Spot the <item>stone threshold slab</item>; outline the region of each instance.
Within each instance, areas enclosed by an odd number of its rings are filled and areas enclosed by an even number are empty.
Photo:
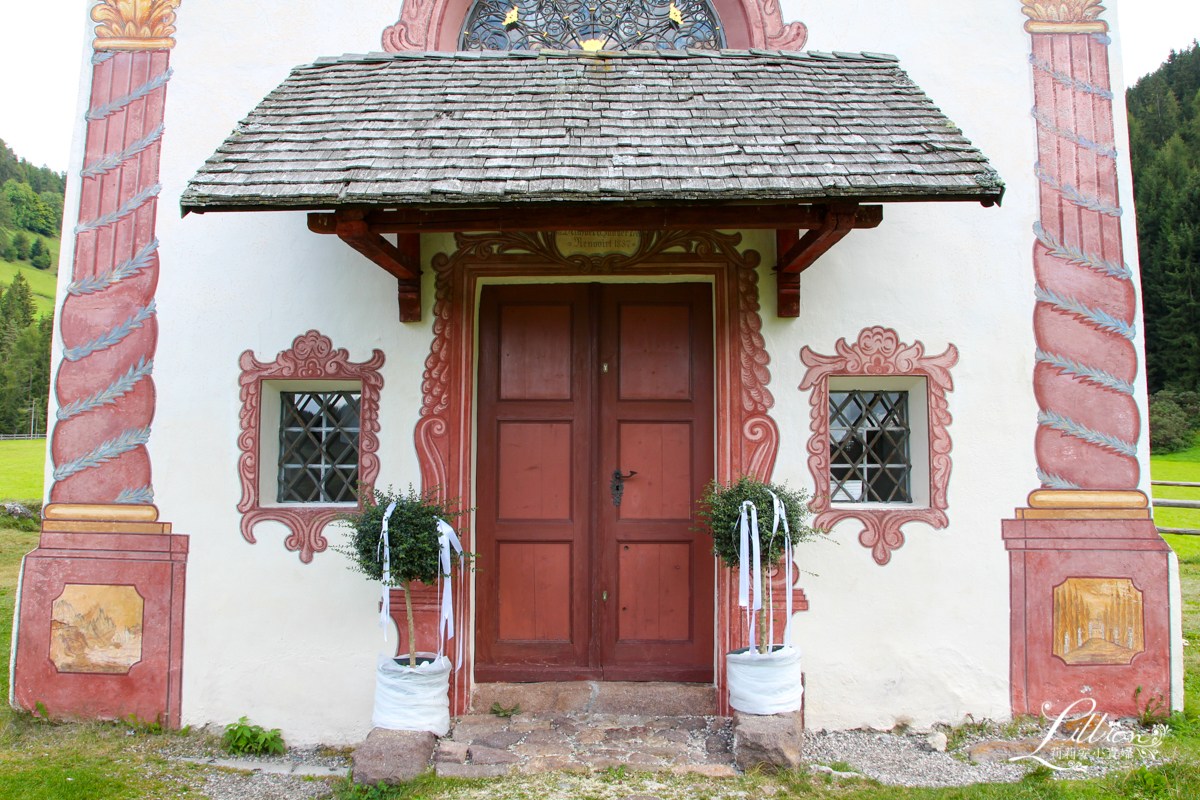
[[[521,712],[573,714],[644,715],[666,717],[695,716],[714,716],[717,712],[717,698],[715,686],[708,684],[664,682],[571,681],[529,683],[476,683],[472,699],[472,712],[486,715],[496,703],[507,709],[519,705]]]

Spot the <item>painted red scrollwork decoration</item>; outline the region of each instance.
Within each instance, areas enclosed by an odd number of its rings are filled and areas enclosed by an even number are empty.
[[[459,36],[473,0],[404,0],[396,23],[382,32],[382,47],[387,52],[416,51],[452,51],[457,49]],[[784,50],[801,50],[807,41],[807,27],[801,22],[784,23],[779,0],[714,0],[713,5],[722,22],[728,47],[739,48],[751,47]]]
[[[920,521],[940,530],[947,526],[947,494],[951,468],[951,440],[948,429],[951,421],[946,394],[954,389],[949,369],[958,362],[958,349],[952,344],[939,356],[925,356],[924,344],[918,341],[910,345],[902,342],[895,330],[878,326],[864,329],[853,346],[843,338],[836,343],[837,356],[819,355],[806,346],[800,352],[801,361],[809,368],[798,389],[810,391],[812,435],[807,444],[809,468],[817,487],[828,487],[830,479],[829,376],[923,376],[927,386],[929,443],[929,506],[921,508],[902,506],[893,509],[833,507],[828,492],[816,496],[809,506],[817,514],[814,526],[827,529],[845,519],[856,519],[865,526],[859,537],[860,543],[871,550],[876,563],[884,565],[890,561],[892,552],[904,544],[903,524]]]
[[[270,520],[282,523],[291,531],[284,543],[288,551],[299,551],[302,563],[311,563],[314,553],[325,551],[329,543],[321,532],[343,509],[320,504],[259,505],[260,467],[262,385],[264,380],[339,380],[359,382],[361,387],[359,449],[359,481],[371,487],[379,473],[378,442],[378,411],[383,379],[379,372],[385,360],[383,352],[376,349],[369,360],[360,363],[350,362],[347,349],[335,349],[330,339],[313,329],[294,339],[291,349],[280,352],[274,361],[266,363],[258,361],[251,350],[244,351],[239,358],[242,409],[239,416],[241,429],[238,442],[241,452],[238,467],[242,488],[242,498],[237,507],[242,516],[240,531],[248,542],[257,543],[252,530],[257,523]]]

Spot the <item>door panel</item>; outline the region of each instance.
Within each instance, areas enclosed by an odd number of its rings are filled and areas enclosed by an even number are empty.
[[[623,472],[636,471],[636,475],[625,483],[624,498],[618,512],[620,519],[690,520],[693,497],[691,438],[693,432],[691,423],[628,422],[618,421],[618,462]]]
[[[499,545],[499,639],[503,641],[542,641],[569,642],[571,638],[571,543],[528,543],[506,542]]]
[[[691,398],[691,307],[684,305],[665,306],[657,305],[621,305],[620,310],[619,356],[620,400],[686,400]]]
[[[496,470],[498,477],[498,518],[502,520],[537,519],[567,520],[572,516],[570,510],[572,475],[571,454],[572,422],[500,422]]]
[[[691,543],[635,543],[622,545],[618,551],[619,569],[618,594],[620,601],[618,640],[622,642],[653,641],[683,641],[690,638],[690,620],[692,589]]]
[[[510,304],[500,309],[500,400],[531,400],[540,399],[569,400],[571,396],[571,305],[514,306]]]
[[[573,285],[484,287],[480,306],[477,534],[477,680],[711,680],[713,671],[713,565],[710,540],[692,531],[694,502],[713,473],[712,295],[709,285]],[[610,485],[613,470],[638,473],[625,481],[622,505],[614,506]]]

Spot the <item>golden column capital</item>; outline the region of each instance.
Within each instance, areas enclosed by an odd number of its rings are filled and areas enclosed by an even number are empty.
[[[174,11],[180,4],[181,0],[102,0],[91,10],[91,18],[100,24],[96,26],[93,48],[97,50],[112,50],[127,51],[172,49],[176,43],[172,35],[176,32]]]
[[[1032,33],[1105,33],[1109,25],[1098,17],[1105,9],[1098,0],[1027,0],[1022,0],[1022,11],[1029,19],[1025,25],[1026,30]]]

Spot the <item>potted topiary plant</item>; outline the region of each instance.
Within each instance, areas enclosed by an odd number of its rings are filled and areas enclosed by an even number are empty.
[[[781,484],[767,484],[751,476],[743,476],[731,484],[709,483],[697,514],[700,529],[713,535],[714,552],[728,567],[738,569],[739,606],[746,609],[748,647],[726,654],[727,676],[731,707],[746,713],[767,715],[799,710],[802,698],[800,651],[791,644],[793,546],[822,537],[825,533],[806,524],[810,514],[807,493]],[[784,569],[786,621],[779,645],[775,643],[770,570],[778,565]]]
[[[408,636],[408,654],[396,657],[381,655],[378,660],[373,726],[401,730],[428,730],[441,737],[449,731],[449,678],[453,665],[442,652],[444,639],[454,637],[451,583],[454,564],[464,565],[470,554],[464,554],[459,539],[447,520],[460,516],[453,502],[440,500],[435,490],[418,492],[410,486],[406,494],[374,489],[360,491],[360,507],[355,511],[342,516],[341,523],[350,529],[347,543],[334,549],[351,558],[351,568],[382,584],[381,626],[390,615],[390,589],[398,586],[404,593]],[[415,582],[431,585],[443,582],[442,607],[437,652],[417,652],[411,594]]]

